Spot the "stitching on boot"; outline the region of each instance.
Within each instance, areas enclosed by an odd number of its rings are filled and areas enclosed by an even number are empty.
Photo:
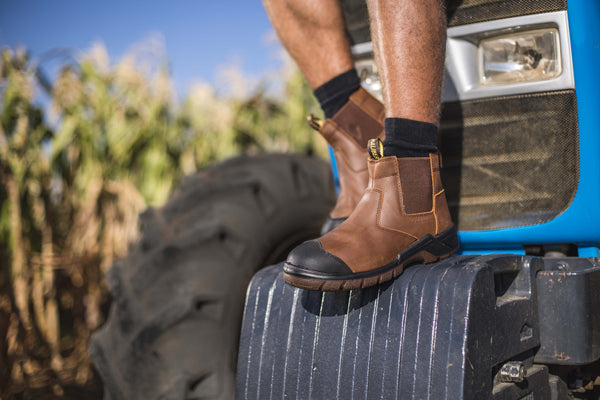
[[[379,193],[379,197],[378,206],[377,210],[376,217],[377,226],[381,229],[386,230],[391,232],[400,233],[405,235],[418,241],[418,237],[407,232],[397,229],[388,227],[382,224],[381,220],[381,216],[383,205],[384,194],[383,191],[377,188],[372,188],[367,190],[372,191]]]
[[[360,99],[363,100],[361,103],[357,103],[355,100],[356,97],[362,97],[362,95],[358,96],[354,96],[354,97],[351,95],[349,100],[355,105],[372,118],[379,122],[379,117],[375,116],[369,111],[360,106],[362,106],[364,102],[364,99]],[[359,91],[362,90],[371,98],[379,103],[379,101],[367,91],[365,89],[361,88],[360,87]]]
[[[438,197],[443,194],[445,193],[445,189],[443,189],[436,194],[435,194],[433,199],[434,201],[435,208],[434,209],[434,214],[436,226],[436,235],[440,233],[441,229],[441,228],[439,225],[439,221],[437,213],[437,205]]]
[[[430,170],[431,176],[432,198],[432,209],[434,218],[435,228],[435,235],[437,235],[439,231],[439,225],[437,211],[437,197],[435,194],[435,180],[434,175],[433,158],[431,154],[429,156]]]

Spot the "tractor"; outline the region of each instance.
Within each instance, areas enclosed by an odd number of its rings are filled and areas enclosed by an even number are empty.
[[[163,209],[151,209],[142,214],[143,238],[130,256],[114,265],[107,276],[114,300],[107,323],[93,336],[90,353],[103,380],[106,399],[460,399],[600,399],[600,206],[600,134],[600,2],[577,0],[448,0],[446,71],[439,139],[443,178],[453,219],[458,224],[461,247],[459,254],[434,264],[409,266],[396,280],[365,289],[325,293],[295,288],[283,283],[281,261],[295,244],[319,235],[320,226],[335,201],[335,167],[308,156],[274,155],[236,158],[187,179]],[[381,92],[371,41],[365,1],[342,1],[355,62],[365,88],[376,96]]]

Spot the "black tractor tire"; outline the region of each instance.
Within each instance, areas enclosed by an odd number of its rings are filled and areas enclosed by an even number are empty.
[[[163,208],[146,210],[141,216],[143,237],[128,257],[114,264],[106,276],[113,299],[107,322],[91,337],[90,355],[104,383],[104,398],[112,400],[155,399],[233,399],[240,327],[246,290],[249,280],[258,269],[282,260],[294,245],[318,235],[322,224],[335,201],[335,192],[330,170],[326,162],[312,157],[296,155],[266,155],[258,157],[238,157],[221,163],[185,180],[180,188]]]

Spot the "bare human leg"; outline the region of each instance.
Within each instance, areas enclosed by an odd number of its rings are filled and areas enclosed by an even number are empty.
[[[445,50],[446,30],[446,21],[442,0],[397,1],[383,0],[368,0],[371,32],[375,55],[383,86],[383,95],[386,108],[386,117],[398,117],[438,124]]]
[[[283,45],[297,64],[309,84],[313,90],[336,76],[353,68],[350,46],[346,33],[342,11],[338,0],[263,0],[264,6],[274,28]]]

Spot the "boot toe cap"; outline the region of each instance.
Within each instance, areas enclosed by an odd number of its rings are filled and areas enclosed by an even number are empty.
[[[353,272],[344,261],[323,249],[321,243],[317,240],[311,240],[303,243],[292,250],[287,259],[284,269],[285,272],[296,275],[311,276],[317,277],[322,276],[335,276],[352,274]]]

